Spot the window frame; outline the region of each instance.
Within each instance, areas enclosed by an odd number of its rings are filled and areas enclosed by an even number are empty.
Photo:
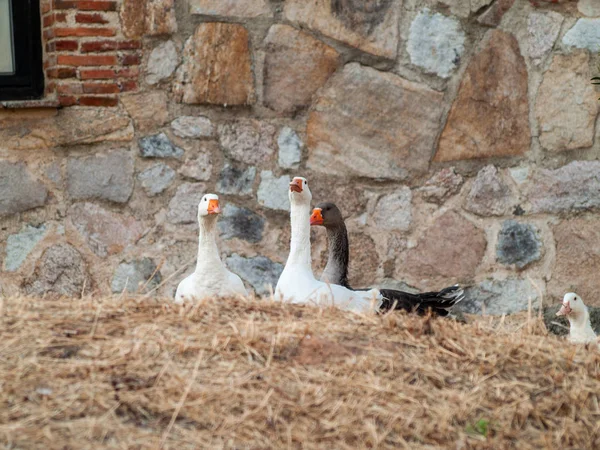
[[[44,95],[44,87],[43,56],[40,7],[40,0],[9,0],[12,14],[12,31],[15,72],[11,74],[0,75],[0,101],[25,100],[39,99]]]

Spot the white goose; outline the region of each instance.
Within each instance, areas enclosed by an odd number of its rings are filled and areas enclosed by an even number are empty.
[[[175,303],[181,304],[186,301],[200,300],[210,297],[232,296],[238,294],[246,296],[247,292],[240,277],[229,271],[222,263],[216,243],[216,228],[217,216],[221,211],[218,196],[214,194],[206,194],[200,201],[198,208],[199,237],[197,263],[194,272],[179,283],[175,297]]]
[[[597,345],[597,336],[591,326],[589,312],[581,297],[574,293],[566,293],[563,299],[562,306],[556,314],[558,316],[566,316],[570,324],[569,341],[573,343],[581,343],[586,344],[591,343]]]
[[[343,309],[361,313],[379,310],[382,300],[377,289],[355,292],[339,285],[329,284],[316,280],[312,271],[311,262],[310,228],[311,202],[312,196],[306,179],[301,177],[295,177],[290,184],[289,195],[291,207],[291,241],[289,257],[277,284],[275,292],[276,298],[290,301],[294,303],[315,303],[321,305],[334,305]]]

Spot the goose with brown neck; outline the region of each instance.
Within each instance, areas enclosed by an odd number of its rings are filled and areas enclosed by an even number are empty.
[[[338,284],[352,290],[348,282],[349,244],[348,234],[341,211],[334,203],[326,202],[317,205],[312,211],[310,222],[311,226],[325,226],[327,234],[328,258],[326,266],[320,280],[327,283]],[[424,314],[430,310],[440,316],[446,316],[449,309],[464,298],[464,292],[458,284],[435,292],[429,292],[414,294],[398,290],[384,289],[379,290],[382,297],[381,309],[400,309],[408,311],[415,311],[420,314]]]

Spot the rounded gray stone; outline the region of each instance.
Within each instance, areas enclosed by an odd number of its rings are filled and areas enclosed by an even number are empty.
[[[245,240],[252,243],[256,243],[261,241],[263,234],[265,219],[247,208],[241,208],[231,204],[227,204],[224,208],[221,216],[218,221],[218,227],[221,237],[225,239],[238,238]]]
[[[228,257],[225,262],[228,268],[233,272],[237,274],[245,281],[250,284],[257,294],[262,296],[270,294],[271,289],[273,292],[284,267],[283,265],[275,262],[264,256],[260,256],[249,258],[245,258],[235,253]]]
[[[120,293],[126,291],[130,293],[144,293],[149,291],[160,284],[162,278],[160,272],[152,259],[147,258],[140,259],[121,263],[115,270],[111,284],[111,289],[113,293]]]
[[[18,270],[36,245],[44,236],[47,230],[46,226],[42,224],[38,227],[27,225],[24,226],[19,233],[8,236],[6,244],[6,257],[4,263],[4,267],[6,271],[11,272]]]
[[[520,270],[531,263],[539,260],[541,256],[541,250],[542,244],[539,239],[537,231],[532,225],[517,222],[509,219],[502,224],[502,228],[498,236],[498,241],[496,250],[498,262],[505,265],[516,265]]]
[[[175,171],[165,164],[163,163],[158,163],[141,172],[137,177],[148,196],[155,196],[166,190],[172,183],[175,176]]]
[[[158,134],[141,138],[138,142],[141,156],[145,158],[180,158],[184,155],[184,150],[174,145],[165,133],[160,133]]]
[[[256,175],[256,167],[250,167],[246,169],[242,169],[227,163],[221,172],[216,187],[218,193],[234,195],[248,196],[252,194],[252,189]]]

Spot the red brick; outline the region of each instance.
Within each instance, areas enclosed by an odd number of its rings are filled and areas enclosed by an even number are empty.
[[[91,79],[112,79],[116,78],[116,72],[111,69],[84,69],[80,71],[80,77],[82,80]]]
[[[125,81],[119,83],[121,93],[122,92],[127,92],[134,91],[138,89],[138,85],[137,81]]]
[[[57,60],[59,65],[76,66],[90,66],[113,65],[117,64],[116,56],[110,55],[59,55]]]
[[[78,41],[72,40],[58,40],[54,41],[56,51],[74,51],[78,50],[79,45]]]
[[[54,9],[60,10],[63,9],[77,9],[87,11],[117,11],[117,3],[114,1],[91,1],[69,0],[55,0]]]
[[[63,106],[72,106],[77,104],[77,98],[74,96],[58,96],[59,103]]]
[[[66,22],[67,14],[65,13],[55,13],[55,21],[58,22]]]
[[[96,24],[103,24],[110,23],[108,19],[100,13],[76,13],[75,19],[77,23]]]
[[[98,28],[79,27],[75,28],[55,28],[54,32],[57,37],[76,36],[80,37],[93,36],[109,37],[116,35],[116,30],[109,28]]]
[[[81,51],[85,53],[90,52],[102,52],[120,50],[133,50],[141,48],[141,42],[133,40],[125,41],[116,41],[102,40],[100,41],[86,42],[82,44]]]
[[[48,15],[43,17],[43,26],[44,28],[52,26],[55,22],[55,16],[54,14],[50,14]]]
[[[83,93],[83,89],[81,84],[79,83],[69,83],[67,84],[61,84],[57,85],[57,87],[56,91],[60,94],[79,94]]]
[[[139,75],[140,71],[138,67],[132,67],[124,69],[119,69],[117,72],[117,76],[120,78],[137,78]]]
[[[46,52],[51,53],[55,51],[56,51],[56,44],[54,40],[53,42],[46,43]]]
[[[47,74],[48,78],[55,78],[60,79],[71,78],[75,78],[77,74],[77,72],[75,68],[52,68],[47,71]]]
[[[121,55],[120,60],[121,64],[125,66],[134,65],[139,65],[141,61],[141,57],[138,53],[134,53],[132,54],[127,54]]]
[[[110,94],[119,93],[121,90],[117,84],[113,83],[84,83],[83,88],[83,92],[89,94]]]
[[[115,97],[80,97],[79,104],[85,106],[97,106],[112,107],[118,105],[118,99]]]

